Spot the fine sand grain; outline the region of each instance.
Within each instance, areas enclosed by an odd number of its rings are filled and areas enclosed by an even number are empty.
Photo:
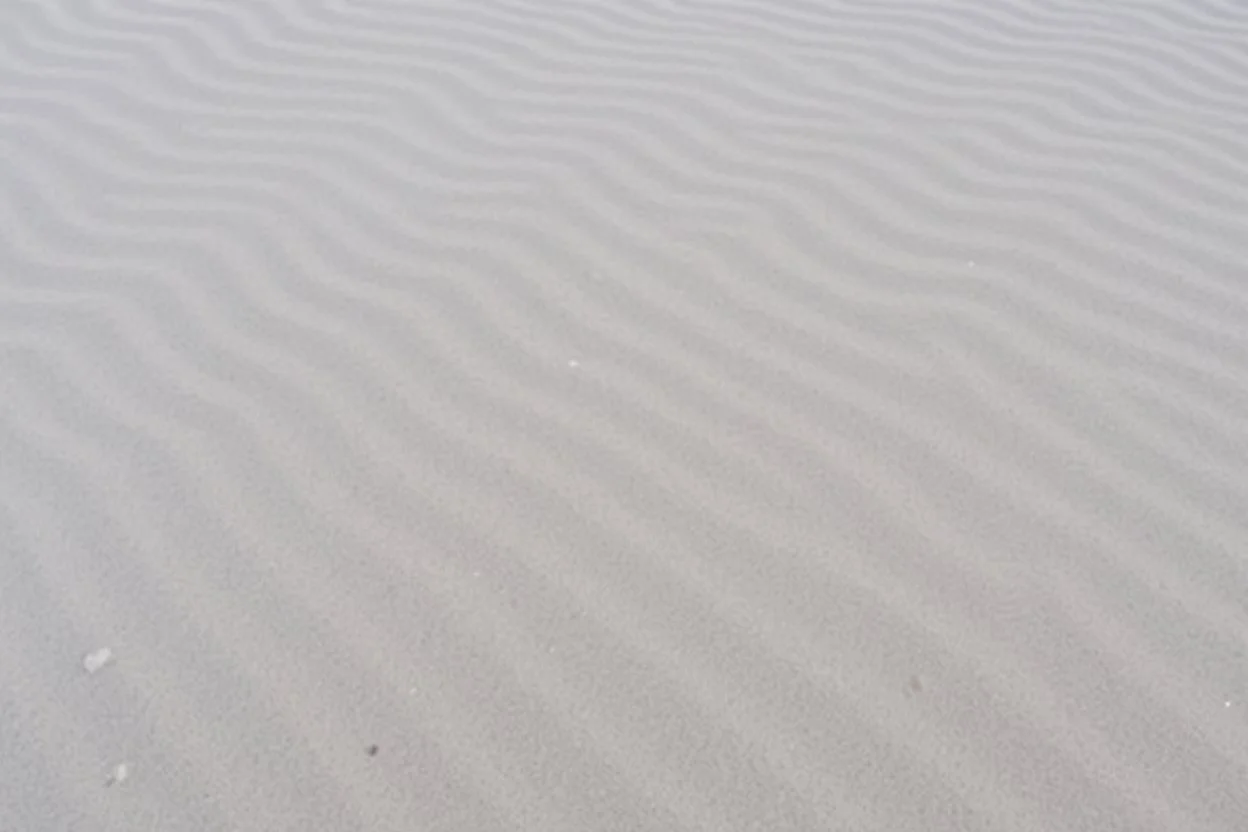
[[[729,831],[1240,832],[1248,829],[1248,3],[1218,0],[5,0],[0,7],[0,824],[1,832],[628,832]]]

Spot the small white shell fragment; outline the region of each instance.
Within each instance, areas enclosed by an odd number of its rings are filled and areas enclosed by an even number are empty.
[[[113,658],[113,654],[110,648],[105,647],[94,651],[86,655],[83,660],[83,666],[88,674],[94,674],[111,662]]]
[[[116,784],[124,783],[129,777],[129,766],[125,763],[121,763],[116,766],[107,779],[106,784],[110,786]]]
[[[568,367],[574,369],[580,367],[579,361],[575,360],[570,360],[566,363],[568,363]]]

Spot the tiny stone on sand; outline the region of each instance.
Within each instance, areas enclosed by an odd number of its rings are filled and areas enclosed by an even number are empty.
[[[109,648],[105,647],[94,651],[86,655],[83,660],[83,666],[88,674],[94,674],[103,668],[111,662],[113,658],[113,653]]]
[[[123,783],[129,778],[129,766],[125,762],[117,765],[111,773],[106,781],[106,785],[110,786]]]

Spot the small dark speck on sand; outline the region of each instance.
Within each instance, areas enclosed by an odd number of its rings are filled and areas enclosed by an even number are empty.
[[[366,751],[369,756],[373,757],[377,755],[379,751],[379,745],[374,744],[367,747]]]
[[[923,680],[917,675],[912,675],[908,681],[907,688],[907,692],[911,695],[915,695],[921,693],[924,688]]]

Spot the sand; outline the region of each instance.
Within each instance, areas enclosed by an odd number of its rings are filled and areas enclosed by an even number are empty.
[[[1248,830],[1248,6],[1231,0],[854,0],[13,0],[0,16],[0,831],[505,831],[835,830],[1045,832]]]

